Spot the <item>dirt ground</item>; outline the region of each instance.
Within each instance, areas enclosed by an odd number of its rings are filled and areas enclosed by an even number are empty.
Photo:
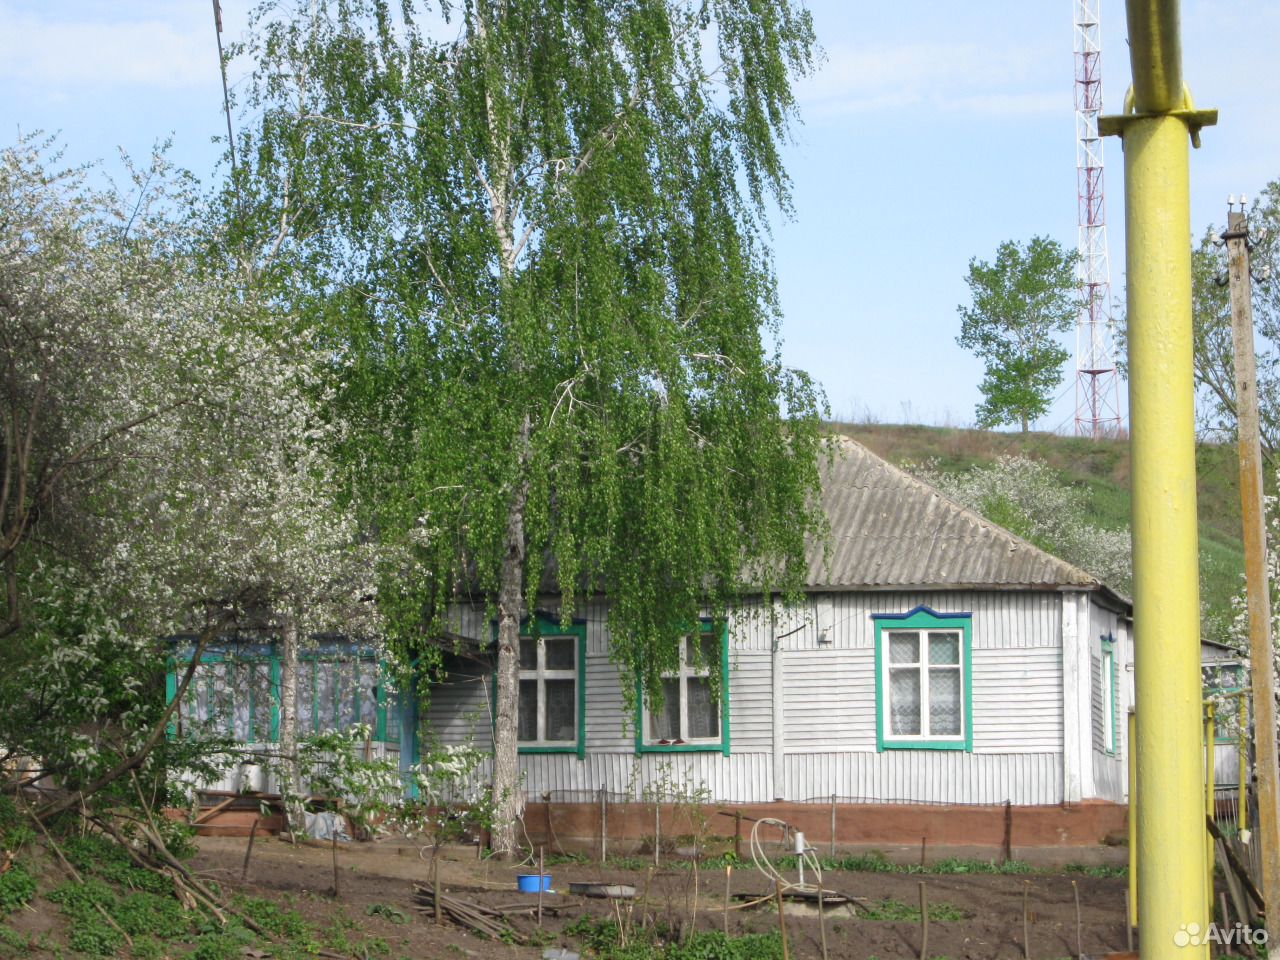
[[[1025,875],[921,875],[841,872],[827,875],[824,887],[855,899],[852,906],[831,907],[826,914],[830,956],[855,960],[917,958],[922,930],[918,922],[865,919],[866,909],[890,900],[918,906],[922,879],[931,906],[946,905],[966,915],[964,919],[929,923],[929,955],[957,960],[993,960],[1022,957],[1023,902],[1026,898],[1032,958],[1051,960],[1077,955],[1074,881],[1079,891],[1082,944],[1086,956],[1126,949],[1124,910],[1126,880],[1064,873]],[[246,842],[243,838],[202,838],[194,867],[231,891],[282,898],[322,928],[341,916],[358,923],[365,934],[385,938],[395,958],[537,958],[545,949],[484,940],[451,925],[439,926],[414,907],[413,884],[429,882],[430,868],[415,845],[393,839],[338,846],[340,896],[334,899],[331,852],[327,845],[293,845],[275,838],[257,840],[246,886],[238,883]],[[562,863],[548,868],[555,889],[566,892],[571,880],[628,883],[649,895],[631,906],[631,921],[639,925],[649,918],[674,926],[688,916],[692,899],[691,871],[683,867],[623,869],[591,863]],[[442,883],[447,893],[490,906],[536,903],[537,897],[516,893],[516,875],[533,869],[476,858],[472,849],[448,849],[442,856]],[[557,894],[545,896],[545,928],[556,936],[549,944],[580,948],[572,938],[558,935],[561,928],[582,916],[613,917],[612,902]],[[815,908],[804,903],[787,903],[786,920],[792,958],[818,958],[820,930]],[[698,929],[723,929],[726,878],[724,868],[699,871]],[[728,912],[730,933],[776,931],[777,911],[770,904]],[[732,872],[731,894],[766,894],[772,887],[752,865],[743,865]],[[397,924],[368,909],[376,903],[393,907],[411,919]],[[533,920],[517,919],[513,926],[532,933]]]

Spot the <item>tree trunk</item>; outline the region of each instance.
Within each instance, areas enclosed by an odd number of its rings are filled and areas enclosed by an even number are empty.
[[[279,739],[281,758],[281,793],[291,834],[305,832],[305,822],[300,797],[302,788],[300,770],[297,758],[298,706],[297,700],[298,660],[297,619],[291,614],[285,614],[281,619],[280,694],[280,716]]]
[[[518,720],[519,635],[524,609],[524,579],[526,552],[524,525],[529,486],[525,473],[531,422],[526,414],[520,433],[520,472],[509,507],[498,601],[498,646],[496,680],[492,796],[494,808],[492,842],[495,855],[508,858],[517,851],[515,826],[524,809],[524,796],[520,783],[517,748]]]

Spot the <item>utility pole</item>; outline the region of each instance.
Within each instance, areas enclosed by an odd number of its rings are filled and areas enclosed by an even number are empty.
[[[1208,928],[1207,910],[1203,740],[1193,372],[1189,140],[1198,147],[1201,129],[1216,122],[1216,110],[1196,110],[1182,70],[1178,0],[1128,0],[1126,7],[1133,82],[1123,115],[1099,117],[1099,133],[1122,136],[1124,152],[1130,431],[1132,457],[1137,789],[1137,857],[1141,960],[1210,960],[1208,942],[1187,943],[1189,927]]]
[[[1277,787],[1278,766],[1274,666],[1269,586],[1266,568],[1266,539],[1250,270],[1250,243],[1243,195],[1237,212],[1234,196],[1229,199],[1228,228],[1222,235],[1228,254],[1238,434],[1240,488],[1244,538],[1258,806],[1258,823],[1268,944],[1280,944],[1280,809]]]

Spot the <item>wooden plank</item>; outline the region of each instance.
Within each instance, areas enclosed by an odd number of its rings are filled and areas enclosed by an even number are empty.
[[[211,808],[202,813],[193,820],[193,825],[199,825],[207,822],[223,810],[235,802],[238,797],[234,796],[225,799]]]

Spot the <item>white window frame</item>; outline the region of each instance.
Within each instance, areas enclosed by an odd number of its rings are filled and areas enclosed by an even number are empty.
[[[721,675],[718,697],[715,702],[718,712],[717,723],[718,731],[715,736],[694,738],[685,735],[690,728],[688,712],[689,704],[688,691],[688,679],[693,678],[711,679],[713,672],[721,672],[723,664],[723,645],[725,641],[718,631],[712,630],[687,635],[682,638],[680,665],[678,671],[662,673],[662,679],[679,679],[678,687],[680,728],[675,740],[663,740],[654,736],[651,729],[651,711],[647,702],[642,703],[643,746],[657,748],[691,746],[696,747],[720,747],[726,738],[725,695],[726,676]],[[700,667],[689,661],[695,640],[700,643],[704,638],[717,642],[717,659]]]
[[[884,623],[879,640],[882,648],[880,657],[881,721],[882,739],[884,748],[918,745],[922,746],[941,745],[964,747],[970,742],[968,698],[970,694],[967,673],[966,632],[962,627],[946,625],[933,625],[901,628],[889,623]],[[931,671],[940,668],[953,669],[958,673],[960,696],[959,711],[960,729],[958,734],[931,734],[929,678]],[[892,697],[891,671],[909,669],[914,666],[920,676],[920,734],[903,734],[892,732]],[[929,634],[952,634],[957,640],[957,663],[953,665],[930,665],[928,661]],[[913,663],[893,663],[891,655],[892,637],[904,634],[914,634],[917,639],[917,660]]]
[[[1117,663],[1114,644],[1103,642],[1101,649],[1100,674],[1102,701],[1104,752],[1113,755],[1118,752],[1118,731],[1116,707],[1116,691]]]
[[[580,663],[578,659],[580,655],[579,638],[572,634],[543,634],[537,637],[522,635],[518,642],[535,641],[536,666],[532,668],[519,667],[517,691],[521,682],[533,680],[537,682],[537,740],[519,739],[519,726],[517,722],[517,745],[518,749],[535,748],[576,748],[578,744],[582,692],[579,674]],[[573,737],[566,740],[551,740],[546,737],[547,707],[544,683],[548,680],[570,680],[574,683]],[[573,652],[573,667],[564,669],[553,669],[546,667],[546,640],[563,640],[568,642]]]

